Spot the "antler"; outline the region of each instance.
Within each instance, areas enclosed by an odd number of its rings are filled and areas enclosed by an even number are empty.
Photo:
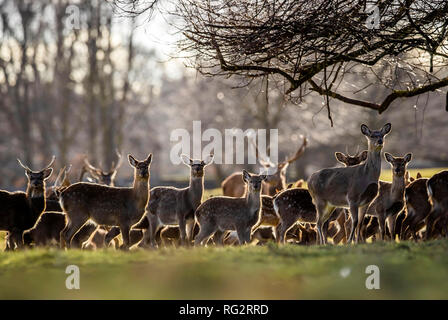
[[[97,174],[101,171],[100,169],[92,165],[88,160],[87,156],[85,156],[84,159],[84,163],[88,170],[91,171],[95,172]]]
[[[59,182],[62,175],[65,170],[66,166],[65,166],[59,170],[58,174],[54,183],[54,187],[57,187]]]
[[[41,170],[39,171],[43,171],[49,168],[53,165],[55,160],[55,156],[53,154],[52,159],[48,165],[44,168]],[[23,164],[20,159],[17,158],[17,160],[20,166],[24,168],[25,170],[32,171],[34,171],[29,168],[29,167]]]
[[[32,171],[29,167],[23,164],[20,159],[17,158],[17,160],[20,166],[26,170],[28,171]]]
[[[298,149],[294,155],[286,159],[284,162],[290,163],[295,161],[299,158],[301,157],[304,152],[308,142],[306,137],[302,135],[303,139],[303,141],[302,146]]]
[[[115,151],[117,155],[118,159],[116,166],[114,161],[113,163],[112,161],[111,171],[117,171],[121,166],[123,162],[122,154],[118,151],[118,149],[115,150]]]
[[[260,163],[261,165],[265,167],[269,167],[273,165],[272,162],[265,158],[261,156],[261,154],[258,149],[257,143],[254,142],[254,138],[249,139],[254,146],[256,151],[256,158]]]

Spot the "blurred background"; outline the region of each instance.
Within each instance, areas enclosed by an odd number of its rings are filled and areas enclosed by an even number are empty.
[[[71,164],[70,179],[76,183],[86,154],[91,163],[107,170],[117,161],[115,150],[119,150],[123,155],[130,153],[142,160],[150,151],[154,155],[151,170],[151,185],[175,184],[184,185],[188,182],[188,168],[183,165],[174,165],[169,161],[171,131],[182,127],[192,132],[192,121],[201,120],[203,129],[258,128],[279,130],[279,160],[294,153],[301,144],[300,135],[307,135],[309,142],[305,155],[289,167],[288,180],[306,178],[317,169],[335,165],[334,151],[353,152],[367,148],[359,127],[362,122],[376,129],[390,121],[393,129],[386,141],[385,150],[395,155],[414,154],[410,167],[448,167],[446,94],[439,90],[427,94],[397,102],[381,115],[374,111],[351,106],[336,100],[332,102],[333,128],[328,120],[323,97],[316,94],[305,96],[300,103],[294,103],[283,95],[281,89],[260,79],[248,83],[235,78],[204,77],[192,69],[187,68],[183,59],[179,57],[175,43],[179,36],[171,25],[170,17],[157,14],[149,20],[146,15],[130,18],[114,13],[113,6],[106,1],[74,1],[79,10],[79,28],[73,28],[67,19],[67,8],[73,1],[30,1],[2,0],[0,7],[0,188],[8,190],[24,189],[26,184],[24,172],[17,162],[17,157],[32,168],[39,169],[49,162],[52,155],[56,156],[56,169]],[[227,175],[244,167],[236,165],[212,165],[206,173],[207,187],[217,187]],[[344,78],[339,90],[362,90],[371,83],[373,74],[366,73],[352,81],[349,76]],[[132,180],[132,171],[126,160],[118,173],[116,185],[127,186]],[[370,101],[385,93],[379,89],[366,96]]]

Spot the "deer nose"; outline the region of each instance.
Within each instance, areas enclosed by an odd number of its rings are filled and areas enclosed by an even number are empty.
[[[379,139],[378,142],[379,145],[382,145],[383,144],[383,140],[381,139]]]

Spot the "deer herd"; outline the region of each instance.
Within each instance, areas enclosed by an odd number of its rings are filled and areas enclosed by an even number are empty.
[[[53,186],[47,188],[46,183],[53,171],[54,158],[42,170],[34,171],[18,160],[28,180],[26,192],[11,192],[0,190],[0,230],[6,231],[6,251],[20,248],[58,245],[62,248],[96,249],[111,246],[126,250],[133,246],[154,248],[163,245],[215,245],[257,243],[262,244],[269,240],[281,243],[314,244],[326,244],[329,240],[335,244],[384,240],[426,240],[448,236],[448,171],[439,172],[430,178],[410,177],[407,167],[412,157],[411,152],[401,157],[385,152],[384,157],[392,168],[392,182],[380,181],[383,146],[386,136],[392,131],[389,122],[379,130],[372,130],[361,124],[361,132],[367,139],[367,150],[353,155],[335,152],[336,160],[345,166],[323,169],[312,174],[307,181],[307,188],[302,188],[303,180],[286,185],[286,169],[303,154],[307,145],[306,137],[295,154],[277,165],[263,159],[257,148],[257,158],[265,168],[276,166],[274,174],[253,174],[244,170],[231,175],[222,182],[223,196],[213,196],[203,202],[205,168],[213,162],[212,155],[203,160],[193,159],[181,154],[182,162],[190,168],[189,186],[184,188],[166,187],[150,187],[150,168],[152,153],[141,161],[128,154],[128,161],[134,172],[132,187],[114,187],[115,174],[122,163],[122,156],[117,152],[118,160],[109,172],[95,167],[85,157],[79,183],[71,183],[68,177],[71,168],[61,168]],[[89,182],[82,182],[84,174],[89,174]]]

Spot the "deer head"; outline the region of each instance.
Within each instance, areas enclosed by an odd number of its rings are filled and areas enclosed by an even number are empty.
[[[353,166],[359,164],[367,159],[368,152],[369,151],[365,150],[364,151],[360,153],[358,152],[354,155],[353,156],[349,154],[350,153],[345,154],[341,152],[335,152],[335,156],[337,160],[346,166]]]
[[[55,161],[55,157],[53,155],[51,162],[43,169],[39,171],[32,171],[29,167],[25,165],[18,158],[17,160],[20,166],[25,169],[25,173],[27,177],[28,181],[27,188],[27,194],[31,195],[31,197],[39,197],[44,195],[45,189],[45,182],[51,175],[53,170],[51,167]]]
[[[191,176],[194,177],[200,178],[204,176],[204,168],[212,163],[214,156],[212,155],[206,156],[208,157],[204,160],[195,160],[190,158],[186,155],[182,153],[181,158],[182,162],[186,165],[190,167],[191,171]]]
[[[112,165],[111,170],[105,172],[102,168],[93,166],[88,160],[86,156],[84,159],[84,168],[99,184],[109,185],[113,186],[116,175],[118,170],[122,164],[122,155],[116,150],[117,157],[118,159],[117,163],[113,162]]]
[[[286,173],[287,169],[290,164],[298,159],[302,156],[304,152],[308,142],[305,136],[302,136],[303,140],[302,144],[293,155],[287,157],[284,161],[277,164],[272,163],[269,159],[264,158],[259,151],[257,145],[252,141],[254,143],[256,150],[256,155],[257,159],[268,173],[274,172],[271,174],[267,175],[266,182],[267,183],[275,188],[282,189],[286,188]]]
[[[391,125],[392,124],[388,123],[382,127],[382,129],[373,131],[369,129],[367,125],[363,124],[361,126],[361,131],[363,135],[367,138],[369,147],[369,151],[379,151],[383,148],[384,144],[384,138],[391,130]]]
[[[245,170],[243,170],[243,176],[242,174],[243,181],[247,184],[248,188],[248,194],[255,193],[259,192],[261,189],[262,182],[266,180],[267,179],[267,175],[261,174],[263,175],[259,175],[251,174]]]
[[[404,157],[394,157],[389,153],[386,152],[384,156],[385,156],[386,161],[390,163],[393,169],[393,172],[394,176],[403,177],[404,177],[406,170],[407,164],[411,161],[412,157],[411,153],[406,154]]]
[[[146,159],[142,161],[140,161],[136,160],[133,156],[129,154],[128,157],[129,164],[133,167],[134,167],[134,173],[136,182],[137,181],[144,181],[146,182],[149,178],[149,169],[152,159],[152,154],[150,153]]]

